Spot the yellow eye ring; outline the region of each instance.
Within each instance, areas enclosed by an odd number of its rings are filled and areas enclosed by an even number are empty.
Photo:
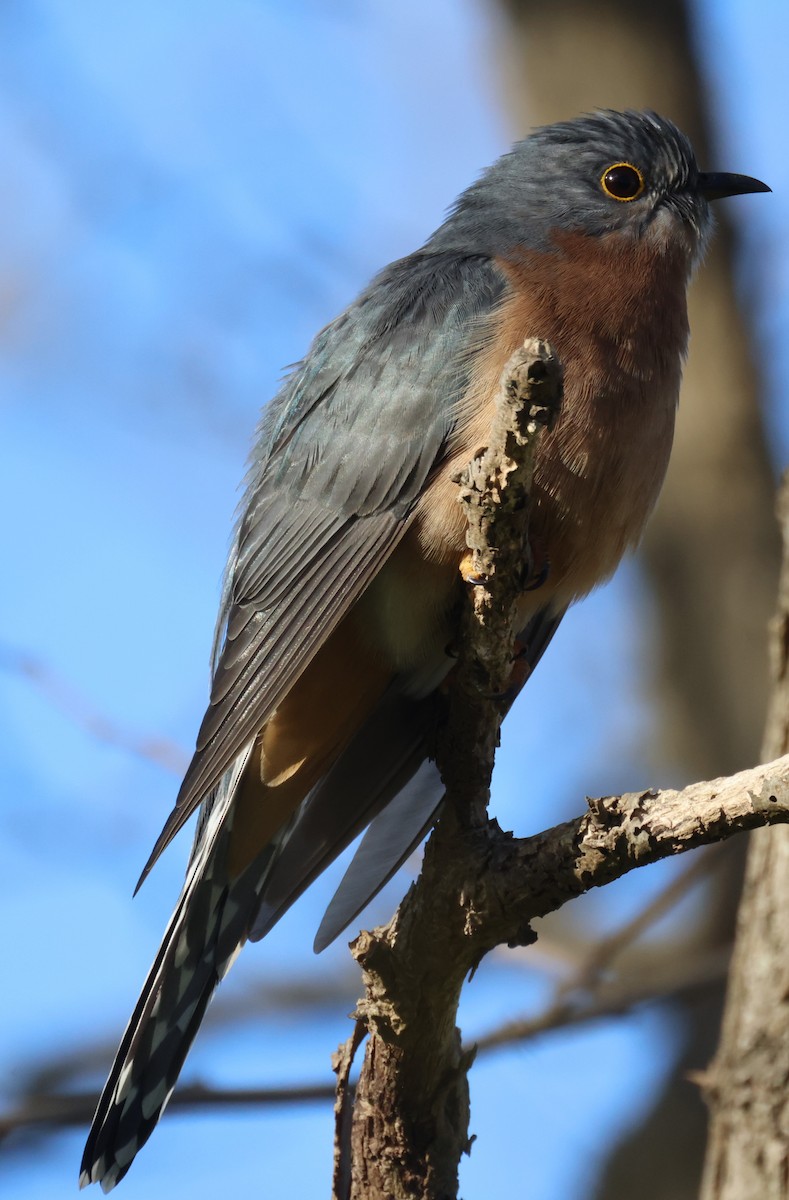
[[[645,182],[642,172],[631,163],[623,162],[617,162],[606,168],[600,179],[600,185],[607,196],[619,202],[630,202],[641,196],[645,189]]]

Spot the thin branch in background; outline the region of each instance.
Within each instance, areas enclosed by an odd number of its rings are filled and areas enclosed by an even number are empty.
[[[331,1081],[299,1086],[238,1089],[217,1089],[197,1083],[180,1088],[170,1102],[168,1111],[177,1111],[213,1108],[301,1105],[308,1103],[331,1103],[335,1096],[335,1086]],[[14,1131],[29,1132],[42,1125],[60,1128],[88,1125],[94,1113],[98,1097],[95,1091],[33,1097],[10,1113],[0,1118],[0,1142]]]
[[[657,979],[640,974],[638,981],[605,980],[605,970],[615,957],[676,904],[720,861],[724,847],[716,848],[697,858],[618,930],[595,944],[583,959],[570,980],[558,986],[551,1002],[538,1014],[504,1024],[474,1040],[476,1051],[481,1055],[515,1043],[521,1043],[564,1028],[576,1027],[616,1015],[622,1015],[660,999],[688,994],[722,980],[730,959],[727,948],[662,968]],[[88,1124],[97,1101],[95,1091],[68,1091],[69,1081],[109,1056],[110,1048],[97,1043],[62,1056],[29,1073],[17,1107],[0,1118],[0,1141],[15,1133],[38,1136],[48,1131]],[[320,1080],[306,1085],[225,1089],[197,1083],[178,1088],[170,1103],[170,1112],[211,1108],[290,1106],[326,1102],[336,1098],[333,1085]],[[314,988],[314,981],[296,980],[278,990],[279,1007],[291,1007],[294,1001],[305,1006],[326,1002],[326,981]],[[220,1005],[223,1026],[259,1009],[256,996],[239,1004]],[[352,1055],[343,1060],[345,1097],[349,1101],[355,1087],[349,1077]],[[336,1002],[348,994],[344,978],[333,991]],[[355,1052],[361,1039],[362,1027],[358,1022],[353,1036]],[[268,995],[268,1007],[278,1007]],[[578,997],[585,990],[583,1002]]]
[[[251,984],[240,994],[218,995],[206,1019],[205,1026],[214,1036],[236,1027],[247,1019],[258,1020],[261,1014],[309,1012],[330,1007],[339,1011],[351,1007],[355,998],[356,975],[347,963],[340,972],[299,975],[277,982],[268,979],[264,985]],[[699,854],[653,898],[630,919],[611,934],[597,941],[580,960],[576,959],[572,977],[557,985],[549,1005],[553,1007],[557,998],[604,984],[603,975],[614,958],[646,932],[650,926],[684,898],[686,894],[723,861],[727,845],[722,844]],[[50,1055],[40,1066],[14,1069],[16,1077],[24,1072],[24,1084],[19,1090],[28,1102],[37,1096],[45,1098],[67,1089],[76,1076],[92,1070],[103,1071],[115,1047],[114,1039],[98,1040],[54,1057]],[[533,1018],[536,1027],[543,1029],[550,1026],[547,1007]],[[676,955],[670,977],[682,986],[683,966],[676,967]],[[496,948],[495,958],[510,959],[519,951]],[[654,970],[650,978],[655,985]],[[644,987],[645,1000],[650,997]]]
[[[583,1002],[567,1000],[552,1002],[541,1012],[534,1016],[506,1022],[476,1039],[473,1044],[480,1055],[497,1048],[528,1041],[547,1033],[591,1023],[606,1018],[625,1015],[647,1004],[688,994],[721,982],[725,977],[729,966],[731,947],[709,951],[699,957],[684,962],[672,971],[661,971],[661,978],[635,981],[620,980],[602,984]]]
[[[570,1027],[576,1028],[600,1019],[628,1014],[644,1005],[668,998],[692,993],[718,982],[725,976],[729,959],[728,952],[720,951],[681,964],[671,976],[666,975],[660,982],[617,983],[600,988],[591,1003],[584,1008],[568,1006],[561,1008],[551,1005],[533,1017],[507,1023],[476,1039],[471,1045],[480,1056],[512,1044],[525,1042]],[[305,1085],[224,1089],[196,1083],[177,1088],[168,1106],[168,1114],[195,1109],[220,1109],[246,1107],[298,1106],[311,1103],[328,1103],[336,1098],[335,1086],[327,1082],[316,1081]],[[95,1109],[98,1094],[94,1090],[49,1092],[33,1087],[15,1108],[0,1117],[0,1142],[14,1133],[39,1137],[61,1129],[88,1125]],[[61,1086],[68,1082],[68,1065],[75,1074],[80,1067],[84,1070],[88,1057],[88,1051],[83,1055],[74,1055],[47,1074]],[[344,1079],[345,1096],[350,1101],[355,1085],[349,1078],[351,1059],[349,1055],[339,1065],[347,1072]],[[362,1028],[358,1023],[353,1037],[357,1048]]]
[[[610,934],[596,942],[582,960],[574,976],[562,984],[557,990],[558,996],[567,996],[575,992],[592,990],[599,984],[616,958],[661,919],[695,887],[710,874],[720,862],[725,846],[713,846],[692,858],[669,883],[628,920]]]
[[[637,984],[621,979],[609,980],[608,975],[614,961],[640,938],[716,868],[722,859],[725,846],[715,846],[696,856],[663,888],[631,917],[610,934],[598,940],[580,959],[571,975],[556,984],[552,998],[540,1013],[507,1021],[475,1042],[480,1051],[513,1042],[525,1040],[546,1031],[586,1022],[629,1010],[648,1001],[676,994],[722,978],[729,960],[730,948],[717,949],[689,964],[685,960],[678,968],[675,956],[659,965],[657,979],[653,973],[645,982],[643,968]]]
[[[727,846],[722,845],[697,856],[664,889],[617,930],[594,944],[576,965],[571,977],[558,984],[549,1003],[539,1012],[496,1029],[476,1040],[481,1053],[510,1041],[522,1041],[556,1029],[583,1024],[616,1012],[627,1011],[658,998],[699,987],[709,978],[719,978],[728,960],[728,949],[689,964],[685,957],[678,966],[674,957],[667,966],[662,956],[658,972],[640,970],[638,986],[623,980],[605,980],[604,975],[614,958],[640,937],[722,861]],[[92,1114],[96,1095],[76,1092],[70,1086],[74,1079],[91,1071],[101,1072],[115,1047],[115,1039],[87,1044],[26,1071],[15,1110],[0,1119],[0,1135],[34,1125],[78,1124]],[[340,974],[300,976],[277,984],[269,980],[264,987],[251,986],[240,995],[219,995],[205,1025],[215,1035],[261,1014],[332,1007],[349,1009],[354,1002],[355,973],[349,968]],[[287,1093],[286,1104],[306,1099],[325,1085],[316,1082],[311,1089],[269,1089],[258,1087],[246,1092],[199,1086],[201,1105],[241,1104],[244,1095],[250,1104],[271,1104],[274,1097]],[[169,1107],[177,1111],[182,1093],[191,1094],[185,1089],[177,1090]],[[511,959],[515,951],[500,951]],[[586,991],[583,1003],[577,998]]]
[[[64,714],[76,725],[98,741],[114,746],[133,756],[154,764],[173,774],[182,775],[190,761],[184,750],[174,742],[161,737],[139,737],[105,716],[70,683],[61,676],[41,658],[22,651],[6,643],[0,643],[0,669],[23,678],[29,683],[52,705]]]
[[[616,930],[596,943],[588,955],[575,982],[576,987],[589,987],[594,985],[615,958],[660,920],[717,867],[725,850],[725,846],[711,846],[694,857],[680,868],[678,874],[639,911]]]

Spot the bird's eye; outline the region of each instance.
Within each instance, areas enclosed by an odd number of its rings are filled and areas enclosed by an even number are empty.
[[[600,181],[603,191],[609,196],[617,201],[626,202],[637,199],[644,192],[645,184],[644,177],[639,169],[631,164],[624,162],[620,162],[608,167],[603,174]]]

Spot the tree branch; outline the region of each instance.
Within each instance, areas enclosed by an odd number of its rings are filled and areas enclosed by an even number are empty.
[[[180,1087],[173,1097],[167,1112],[196,1110],[211,1108],[265,1107],[301,1106],[308,1103],[330,1103],[335,1095],[335,1087],[327,1081],[298,1086],[220,1089],[198,1083]],[[0,1142],[14,1132],[36,1133],[43,1126],[62,1128],[88,1126],[96,1110],[97,1092],[85,1091],[33,1096],[19,1104],[16,1108],[0,1117]]]
[[[539,429],[529,362],[544,364],[536,371],[541,386],[549,374],[554,399],[539,396],[542,418],[557,411],[560,376],[544,344],[527,345],[502,374],[497,421],[500,443],[479,454],[463,477],[464,492],[480,490],[469,505],[471,557],[463,565],[463,574],[474,590],[464,618],[446,725],[439,735],[436,756],[448,794],[444,812],[427,846],[421,874],[387,927],[361,934],[351,948],[362,969],[365,993],[354,1016],[367,1027],[368,1041],[353,1112],[351,1182],[334,1191],[335,1200],[395,1200],[416,1195],[432,1200],[456,1197],[460,1156],[468,1147],[468,1070],[474,1054],[463,1049],[454,1019],[464,978],[496,944],[526,945],[535,939],[529,923],[593,887],[601,886],[642,865],[725,837],[737,831],[789,820],[789,759],[678,791],[646,791],[590,801],[588,813],[529,839],[516,839],[485,818],[490,779],[512,661],[515,604],[524,587],[524,560],[528,563],[527,495]],[[501,504],[513,475],[519,490],[514,502]]]
[[[447,1164],[448,1144],[466,1138],[465,1072],[474,1054],[462,1050],[453,1023],[463,979],[496,944],[526,944],[533,938],[529,924],[591,888],[602,886],[643,865],[731,836],[738,831],[789,821],[789,756],[730,777],[694,784],[684,790],[646,791],[589,801],[589,812],[528,839],[515,839],[492,822],[482,830],[445,836],[443,847],[437,831],[427,848],[423,873],[388,927],[359,936],[352,949],[363,970],[366,994],[357,1011],[371,1033],[362,1080],[366,1131],[391,1120],[393,1133],[365,1145],[377,1158],[391,1196],[408,1195],[404,1185],[413,1186],[414,1159],[390,1158],[388,1150],[407,1135],[423,1151],[427,1168],[428,1197],[453,1195],[446,1177],[457,1170],[457,1160]],[[358,1185],[358,1196],[385,1196],[368,1160]],[[381,1079],[381,1059],[388,1066]],[[403,1109],[391,1112],[397,1100]]]
[[[728,949],[708,950],[703,955],[690,961],[683,960],[675,964],[673,970],[664,972],[659,981],[651,977],[646,981],[640,978],[597,985],[587,998],[567,993],[533,1016],[506,1022],[474,1040],[478,1056],[509,1045],[523,1043],[552,1032],[588,1024],[598,1020],[627,1014],[644,1005],[699,991],[725,979],[730,957]]]
[[[531,338],[510,359],[502,372],[489,442],[459,476],[460,500],[467,514],[469,551],[460,569],[472,592],[459,621],[458,661],[453,672],[446,720],[438,735],[435,755],[446,789],[445,809],[426,852],[420,877],[387,929],[359,936],[352,950],[363,970],[366,995],[357,1008],[357,1018],[365,1023],[369,1035],[354,1107],[350,1190],[334,1192],[336,1200],[455,1195],[457,1188],[457,1164],[468,1143],[469,1102],[467,1072],[472,1057],[463,1051],[454,1020],[463,979],[472,962],[444,960],[463,933],[457,926],[458,900],[475,878],[462,872],[464,863],[476,871],[471,846],[487,844],[486,820],[490,781],[512,664],[516,606],[529,570],[528,497],[540,433],[556,416],[561,398],[561,369],[549,346]],[[452,935],[438,953],[439,942],[452,926]],[[342,1132],[338,1124],[335,1142],[341,1144]]]
[[[562,371],[549,345],[538,339],[527,339],[508,361],[503,372],[489,442],[455,479],[466,518],[468,550],[460,571],[469,588],[469,602],[462,606],[458,627],[458,661],[453,671],[446,716],[434,752],[447,792],[449,813],[463,825],[478,826],[486,822],[490,783],[500,726],[507,708],[506,695],[511,683],[517,602],[529,583],[533,566],[528,536],[528,510],[536,450],[542,430],[550,428],[557,417],[562,395]]]
[[[671,996],[694,993],[725,977],[729,953],[713,950],[694,962],[681,961],[673,972],[662,975],[657,983],[651,976],[647,983],[619,981],[596,987],[587,1004],[551,1003],[536,1015],[506,1023],[474,1039],[466,1049],[469,1054],[484,1055],[505,1046],[528,1041],[570,1027],[576,1027],[616,1015],[624,1015],[637,1008]],[[337,1086],[321,1080],[306,1084],[277,1087],[222,1088],[197,1082],[179,1087],[170,1100],[165,1121],[178,1112],[210,1109],[292,1107],[335,1101],[335,1114],[348,1124],[356,1085],[349,1079],[353,1056],[365,1032],[360,1023],[361,1037],[350,1037],[334,1057],[334,1072],[340,1077]],[[98,1097],[95,1090],[38,1090],[26,1092],[13,1108],[0,1115],[0,1143],[14,1134],[35,1138],[63,1128],[87,1126],[94,1114]],[[335,1165],[335,1193],[348,1193],[350,1164],[350,1135],[345,1140],[345,1156],[338,1155]]]

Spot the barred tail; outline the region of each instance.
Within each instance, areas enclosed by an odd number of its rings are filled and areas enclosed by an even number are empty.
[[[262,855],[235,880],[227,882],[221,845],[218,853],[196,855],[182,893],[128,1025],[107,1082],[102,1092],[83,1156],[79,1186],[98,1181],[106,1193],[124,1177],[138,1151],[149,1138],[169,1098],[214,989],[229,968],[247,937],[249,923],[265,881],[272,850]]]

